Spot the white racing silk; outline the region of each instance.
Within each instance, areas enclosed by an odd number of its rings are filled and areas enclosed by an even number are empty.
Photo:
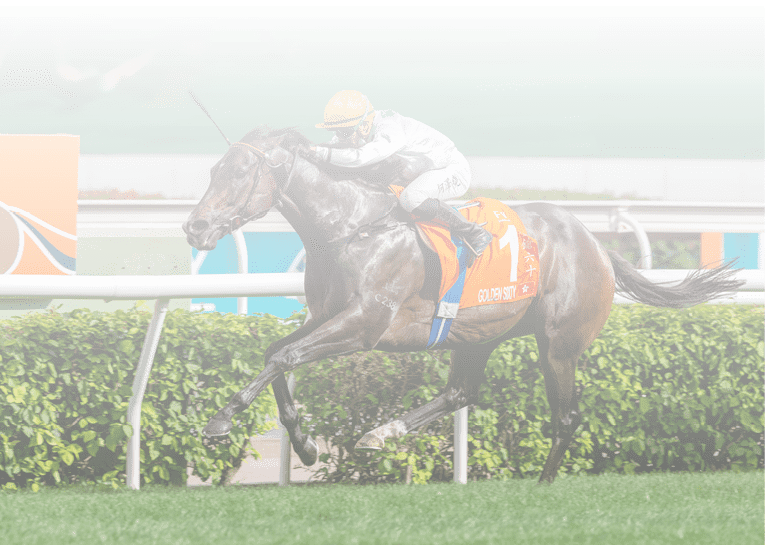
[[[327,147],[317,147],[317,151],[332,164],[345,167],[366,167],[395,155],[410,165],[417,165],[418,175],[430,170],[445,168],[452,164],[459,163],[464,159],[451,140],[438,131],[414,119],[403,116],[391,110],[378,111],[373,120],[371,141],[359,148],[333,148],[330,155]],[[332,144],[339,143],[336,135],[330,142]]]

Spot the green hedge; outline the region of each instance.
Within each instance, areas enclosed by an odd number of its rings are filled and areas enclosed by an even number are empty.
[[[563,473],[635,472],[677,470],[745,469],[763,467],[763,311],[762,307],[707,305],[680,311],[631,305],[615,307],[602,333],[582,357],[576,379],[583,421],[562,464]],[[352,446],[364,433],[441,393],[448,376],[448,352],[427,354],[388,355],[377,353],[352,356],[344,363],[326,361],[297,373],[297,395],[307,410],[308,429],[334,443],[332,453],[323,457],[329,465],[316,476],[327,481],[389,482],[405,479],[408,470],[414,482],[452,479],[453,419],[444,419],[398,441],[389,441],[383,454],[353,453]],[[480,404],[471,408],[469,419],[469,478],[538,477],[551,445],[550,415],[534,337],[529,336],[505,342],[490,358]]]
[[[577,380],[583,423],[563,462],[562,472],[741,469],[763,467],[763,308],[744,306],[704,306],[682,311],[662,310],[633,305],[615,308],[603,332],[581,359]],[[86,311],[40,313],[0,322],[0,485],[9,488],[89,481],[124,482],[127,435],[126,411],[134,372],[151,314],[144,309],[110,314]],[[198,434],[212,415],[263,368],[263,353],[270,343],[295,329],[297,322],[273,318],[189,313],[179,310],[168,313],[142,410],[142,482],[184,484],[188,466],[201,478],[223,483],[240,465],[246,453],[247,438],[267,429],[276,407],[270,391],[258,397],[250,410],[240,413],[231,435],[212,442]],[[298,369],[296,396],[304,407],[304,427],[334,446],[316,477],[329,481],[393,482],[411,477],[415,482],[452,479],[452,419],[444,419],[398,441],[390,441],[383,453],[353,453],[352,446],[365,433],[440,394],[448,378],[448,352],[398,354],[372,352],[323,361]],[[491,357],[480,404],[470,409],[469,478],[503,478],[539,475],[550,445],[550,416],[533,336],[505,342]]]
[[[39,313],[0,322],[0,485],[9,488],[89,481],[124,482],[127,439],[133,428],[125,420],[133,379],[151,312],[134,309],[128,312],[102,313],[79,310],[67,314]],[[234,315],[192,314],[179,310],[168,313],[142,407],[141,482],[185,484],[188,465],[202,479],[212,478],[214,482],[224,481],[242,463],[249,437],[265,431],[277,410],[272,394],[258,397],[250,411],[242,413],[230,435],[218,442],[200,438],[200,430],[220,407],[263,367],[263,353],[270,343],[295,328],[272,317],[242,319]]]

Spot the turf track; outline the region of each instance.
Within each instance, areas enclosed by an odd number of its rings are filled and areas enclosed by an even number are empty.
[[[119,543],[134,544],[333,544],[462,544],[471,543],[524,544],[667,544],[671,543],[761,545],[765,540],[763,525],[765,509],[763,471],[743,473],[667,474],[634,476],[560,477],[552,486],[539,486],[529,480],[471,482],[466,485],[444,484],[421,486],[392,485],[378,486],[237,486],[225,488],[179,488],[145,487],[140,491],[99,489],[95,486],[0,493],[0,542],[7,545]]]

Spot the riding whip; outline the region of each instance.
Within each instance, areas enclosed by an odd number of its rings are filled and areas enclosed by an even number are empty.
[[[229,140],[212,117],[205,106],[197,95],[193,89],[189,88],[189,95],[196,105],[200,107],[198,108],[203,111],[206,116],[209,117],[215,127],[221,135],[226,139],[226,143],[231,147],[231,143]]]

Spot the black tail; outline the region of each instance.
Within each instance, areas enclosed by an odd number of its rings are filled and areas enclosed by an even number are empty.
[[[713,269],[701,269],[691,272],[681,283],[671,286],[664,282],[660,283],[654,283],[646,279],[628,262],[613,251],[609,251],[609,256],[614,270],[617,290],[626,297],[634,301],[658,307],[685,308],[703,303],[720,296],[732,294],[745,282],[731,279],[737,270],[732,268],[735,263],[731,262]]]

